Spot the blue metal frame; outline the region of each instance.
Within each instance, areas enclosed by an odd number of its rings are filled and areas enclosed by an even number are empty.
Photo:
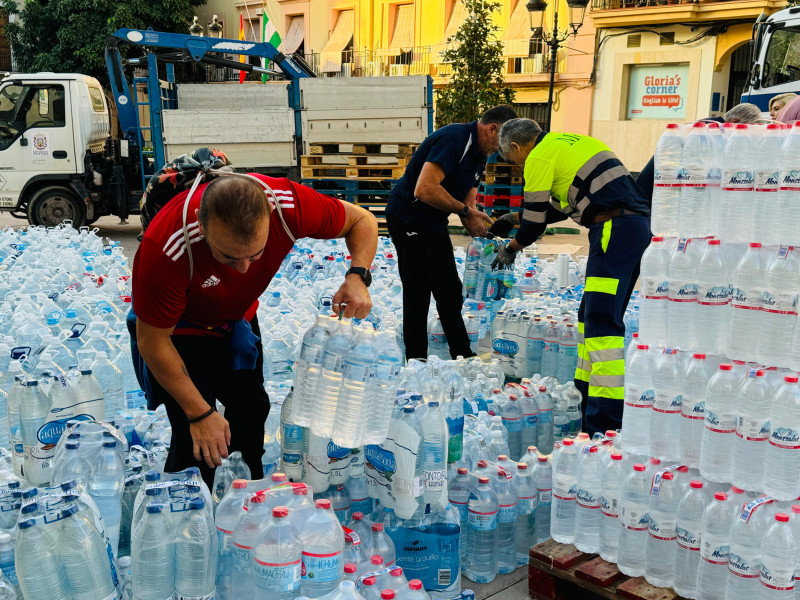
[[[428,129],[427,136],[434,132],[434,107],[433,96],[434,92],[433,85],[433,80],[431,76],[427,76],[427,97],[428,119]]]

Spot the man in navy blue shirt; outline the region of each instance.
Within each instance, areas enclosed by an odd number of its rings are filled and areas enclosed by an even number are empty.
[[[432,133],[415,152],[403,176],[392,190],[386,210],[388,229],[397,250],[399,272],[403,287],[403,331],[407,359],[428,357],[427,316],[432,293],[452,356],[474,356],[461,315],[462,301],[462,285],[458,275],[447,226],[450,214],[458,214],[467,232],[474,237],[484,236],[492,220],[477,208],[477,189],[487,157],[497,150],[499,130],[503,123],[517,116],[509,105],[500,105],[487,111],[479,120],[466,124],[451,124]]]

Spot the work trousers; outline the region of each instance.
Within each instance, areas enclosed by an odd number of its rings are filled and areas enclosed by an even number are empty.
[[[621,427],[624,397],[624,343],[625,327],[623,319],[630,297],[639,275],[640,259],[650,240],[649,218],[640,215],[629,214],[589,226],[589,254],[586,272],[586,284],[578,315],[578,362],[574,382],[583,395],[584,432],[591,434]]]
[[[474,356],[462,317],[462,284],[457,271],[451,241],[447,230],[439,232],[420,232],[409,230],[402,221],[394,217],[387,217],[387,225],[397,252],[399,274],[403,289],[403,333],[407,359],[426,359],[428,355],[427,324],[431,293],[435,301],[442,326],[448,341],[451,358]]]
[[[251,370],[233,370],[230,346],[230,335],[219,336],[197,335],[173,335],[170,339],[183,360],[191,380],[210,407],[215,406],[217,398],[225,407],[225,417],[229,424],[231,435],[229,452],[240,451],[245,462],[250,469],[251,479],[259,479],[263,477],[262,461],[265,422],[270,409],[269,397],[264,388],[263,369],[263,352],[261,342],[257,341],[258,355],[255,368]],[[165,467],[165,472],[176,472],[192,466],[199,467],[204,481],[212,488],[215,469],[209,468],[204,460],[196,461],[193,455],[193,445],[188,418],[177,402],[160,384],[148,367],[148,379],[151,388],[148,399],[149,407],[164,403],[172,428],[172,440]],[[258,321],[256,317],[250,322],[254,334],[260,337]]]

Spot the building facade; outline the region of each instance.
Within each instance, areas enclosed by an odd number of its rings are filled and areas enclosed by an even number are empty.
[[[281,51],[301,54],[320,77],[431,75],[436,87],[446,85],[451,68],[440,57],[449,39],[469,16],[462,1],[456,0],[210,0],[198,9],[199,22],[206,28],[216,14],[223,27],[223,37],[234,38],[238,36],[240,12],[244,18],[246,38],[260,41],[265,14],[282,38]],[[493,17],[498,30],[496,35],[504,44],[504,78],[516,91],[515,103],[521,115],[545,122],[549,79],[549,59],[546,46],[531,36],[531,17],[525,7],[527,0],[501,0],[501,7]],[[592,104],[592,87],[589,83],[594,45],[595,32],[587,13],[583,28],[559,50],[551,128],[588,133],[590,128],[590,108]],[[569,17],[566,0],[550,0],[546,17],[547,29],[552,31],[553,9],[557,4],[561,24]]]
[[[750,70],[749,43],[753,24],[762,11],[770,15],[785,7],[785,0],[593,0],[590,16],[597,33],[594,100],[591,111],[591,134],[605,141],[632,171],[639,171],[649,159],[666,124],[722,115],[739,102]]]

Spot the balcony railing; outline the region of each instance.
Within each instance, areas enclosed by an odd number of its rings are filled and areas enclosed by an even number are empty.
[[[662,6],[684,4],[699,4],[701,0],[592,0],[592,8],[596,10],[625,9],[629,8]],[[712,0],[723,2],[728,0]],[[709,3],[711,0],[702,0]]]
[[[303,54],[303,58],[318,77],[364,77],[387,76],[424,75],[431,74],[433,50],[431,46],[425,46],[399,50],[380,49],[348,50],[342,52],[340,61],[333,60],[328,52],[324,58],[317,52]]]

